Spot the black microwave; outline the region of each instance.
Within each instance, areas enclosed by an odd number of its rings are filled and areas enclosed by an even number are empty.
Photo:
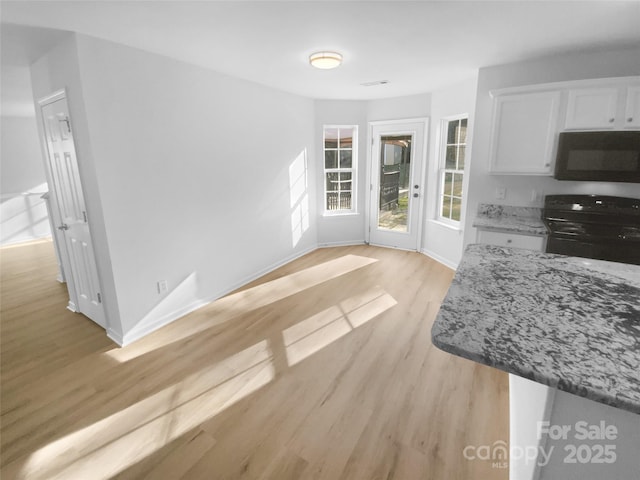
[[[598,131],[594,132],[560,132],[554,177],[559,180],[625,182],[640,183],[640,131]]]

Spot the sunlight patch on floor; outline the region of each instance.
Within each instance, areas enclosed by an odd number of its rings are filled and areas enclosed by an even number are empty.
[[[273,381],[281,370],[295,365],[396,305],[397,301],[380,287],[376,286],[301,321],[283,331],[280,347],[266,339],[187,376],[182,380],[92,424],[56,440],[33,453],[17,475],[10,476],[21,480],[68,479],[107,479],[138,463],[169,443],[190,431]],[[286,352],[287,364],[280,365],[273,360]],[[273,348],[286,350],[274,352]]]
[[[171,386],[93,424],[56,440],[32,454],[20,473],[19,479],[29,480],[61,478],[68,479],[107,479],[142,460],[165,445],[272,381],[275,375],[269,343],[264,340],[207,368],[188,376],[181,382]],[[203,385],[207,386],[204,390],[197,388]]]
[[[366,323],[398,303],[397,301],[380,287],[374,287],[366,292],[343,301],[290,327],[283,332],[284,343],[286,348],[287,359],[290,366],[294,365],[327,346],[356,328]]]
[[[377,262],[377,259],[355,255],[344,255],[344,256],[316,265],[288,275],[224,297],[173,323],[128,346],[115,348],[104,353],[107,357],[123,363],[155,350],[176,342],[233,319],[241,315],[274,303],[293,295]]]

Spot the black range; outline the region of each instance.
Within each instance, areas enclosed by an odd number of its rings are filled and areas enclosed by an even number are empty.
[[[574,256],[627,263],[640,265],[640,199],[595,195],[549,195],[544,198],[543,221],[549,231],[546,252]]]

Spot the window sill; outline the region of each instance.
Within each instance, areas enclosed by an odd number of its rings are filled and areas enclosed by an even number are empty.
[[[335,213],[323,212],[322,216],[327,218],[336,217],[357,216],[361,215],[360,214],[359,212],[339,212]]]
[[[458,233],[462,234],[464,230],[461,225],[462,225],[462,222],[460,222],[460,226],[457,226],[446,223],[438,220],[432,219],[431,219],[427,221],[430,221],[428,222],[454,231],[460,232]]]

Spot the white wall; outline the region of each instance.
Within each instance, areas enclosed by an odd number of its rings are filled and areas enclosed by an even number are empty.
[[[636,75],[640,74],[640,47],[590,53],[574,53],[555,56],[531,61],[484,68],[479,70],[474,132],[472,141],[473,149],[471,164],[468,211],[464,239],[466,244],[476,241],[476,230],[471,225],[479,203],[496,203],[520,206],[541,206],[531,201],[531,194],[533,189],[543,194],[582,193],[636,197],[640,197],[640,187],[636,184],[597,182],[572,182],[558,181],[550,177],[489,175],[489,152],[492,102],[489,93],[493,89],[575,80]],[[495,199],[495,190],[497,186],[506,187],[506,198],[499,201]]]
[[[315,105],[315,121],[316,155],[318,159],[316,172],[318,180],[317,201],[318,207],[317,211],[318,241],[319,245],[358,244],[364,243],[365,221],[366,170],[367,160],[367,101],[316,100]],[[356,213],[345,215],[324,215],[324,193],[323,178],[324,174],[323,155],[323,125],[358,125],[358,149]]]
[[[313,101],[233,78],[150,53],[77,34],[77,65],[88,131],[77,132],[92,151],[80,159],[92,164],[95,188],[99,193],[121,327],[110,332],[114,338],[128,342],[229,291],[262,272],[315,247],[317,242],[315,223],[315,155]],[[157,280],[167,280],[170,293],[160,296],[157,291]],[[69,104],[76,103],[77,92],[69,87]],[[73,123],[78,123],[72,108]]]
[[[432,93],[431,100],[430,140],[428,148],[429,156],[427,180],[427,203],[425,211],[426,218],[422,246],[422,252],[453,268],[457,267],[463,252],[463,242],[465,207],[467,200],[467,195],[463,195],[463,203],[461,228],[457,229],[437,221],[439,178],[438,174],[441,152],[441,123],[443,119],[462,114],[468,114],[467,138],[471,139],[473,135],[474,115],[476,94],[477,78],[473,77],[466,81]],[[468,193],[469,170],[470,160],[473,144],[469,141],[466,151],[465,174],[463,184],[463,191]],[[467,215],[472,212],[465,211]]]
[[[480,70],[474,118],[474,80],[430,94],[371,101],[313,101],[149,53],[81,35],[70,36],[32,67],[33,91],[37,98],[66,86],[76,137],[76,145],[112,337],[127,342],[226,292],[253,277],[320,244],[364,242],[368,121],[431,117],[428,145],[427,203],[422,250],[447,264],[457,265],[462,248],[460,233],[429,221],[434,218],[437,187],[437,142],[440,117],[469,112],[475,125],[472,137],[465,242],[476,238],[470,226],[477,203],[490,200],[496,185],[507,184],[507,204],[526,204],[527,195],[517,190],[532,184],[549,194],[558,186],[549,178],[495,177],[488,175],[489,89],[561,80],[637,74],[638,49],[587,55],[572,55]],[[336,218],[322,217],[322,124],[358,124],[360,129],[358,215]],[[629,195],[637,186],[601,185],[574,185],[574,189]],[[170,294],[157,294],[158,280],[167,280]]]
[[[98,271],[103,302],[107,319],[107,329],[120,335],[123,330],[111,261],[109,244],[103,216],[102,205],[91,142],[88,118],[86,114],[79,66],[76,35],[70,34],[57,43],[47,54],[32,64],[31,71],[33,98],[36,102],[40,99],[62,89],[66,89],[69,110],[74,132],[74,139],[80,176],[82,180],[85,200]],[[43,136],[41,116],[40,110],[36,108],[36,112],[39,135]],[[47,176],[50,180],[50,173],[46,161],[46,151],[42,146],[42,156]],[[57,210],[55,195],[51,195],[50,200],[53,207],[55,217]],[[61,250],[64,243],[63,239],[59,243]]]
[[[0,110],[2,114],[0,118],[0,153],[1,157],[0,168],[0,245],[8,245],[50,236],[51,232],[45,202],[39,197],[48,190],[42,161],[35,112],[31,96],[31,83],[29,67],[3,65],[1,76],[2,90]]]
[[[375,121],[429,117],[431,103],[430,94],[407,96],[384,99],[355,101],[339,100],[316,100],[315,108],[317,157],[321,159],[323,154],[322,137],[322,127],[326,124],[358,125],[359,133],[357,215],[323,216],[323,186],[322,182],[323,168],[322,162],[318,162],[318,223],[318,241],[320,245],[328,245],[364,243],[366,223],[366,197],[369,193],[367,186],[367,170],[370,160],[368,122]]]
[[[367,121],[374,121],[404,119],[429,117],[431,108],[431,96],[428,92],[423,94],[413,95],[409,96],[370,100],[367,105]]]

